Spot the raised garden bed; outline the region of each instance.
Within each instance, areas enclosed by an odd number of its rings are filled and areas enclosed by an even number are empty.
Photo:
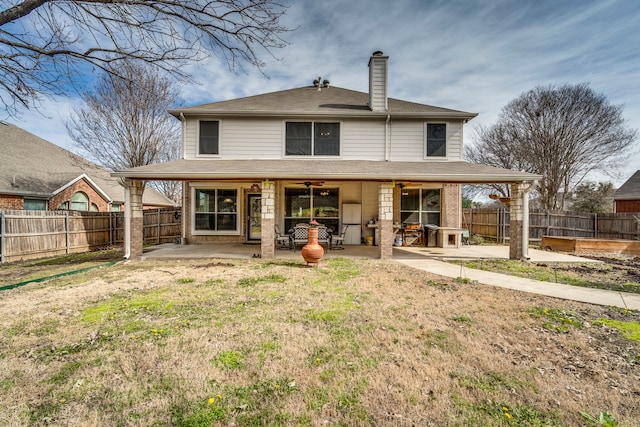
[[[544,249],[548,249],[565,252],[576,253],[606,253],[623,254],[640,256],[640,241],[636,240],[608,239],[575,237],[542,236],[541,247]]]

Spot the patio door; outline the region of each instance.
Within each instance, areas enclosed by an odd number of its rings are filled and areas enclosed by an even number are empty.
[[[261,200],[262,198],[261,194],[249,194],[247,197],[247,210],[248,214],[247,233],[247,240],[252,241],[261,240]]]

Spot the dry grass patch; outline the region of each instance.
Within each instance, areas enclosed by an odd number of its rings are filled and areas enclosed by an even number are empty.
[[[627,427],[640,424],[640,345],[615,328],[620,324],[638,324],[639,313],[557,300],[474,284],[462,284],[387,261],[330,259],[318,268],[302,268],[303,262],[237,261],[137,261],[83,273],[80,281],[61,278],[0,293],[0,425],[153,425],[157,426],[262,425],[304,426],[337,425],[459,426],[470,425],[583,425],[590,422],[582,411],[594,418],[605,412]]]

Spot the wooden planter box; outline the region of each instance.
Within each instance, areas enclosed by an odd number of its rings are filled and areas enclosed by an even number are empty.
[[[578,253],[603,253],[626,254],[640,256],[640,241],[634,240],[609,239],[570,237],[542,236],[541,247],[544,249],[548,249],[565,252]]]

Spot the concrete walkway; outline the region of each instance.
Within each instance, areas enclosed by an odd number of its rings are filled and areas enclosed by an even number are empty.
[[[522,278],[496,273],[473,269],[446,262],[448,260],[481,259],[479,258],[508,259],[508,246],[470,246],[455,250],[445,250],[437,248],[396,248],[394,252],[394,259],[411,267],[451,278],[463,277],[483,284],[558,298],[601,305],[640,310],[640,294],[635,294],[573,286]],[[553,252],[530,249],[529,254],[532,261],[548,263],[559,262],[600,262],[586,258]]]

